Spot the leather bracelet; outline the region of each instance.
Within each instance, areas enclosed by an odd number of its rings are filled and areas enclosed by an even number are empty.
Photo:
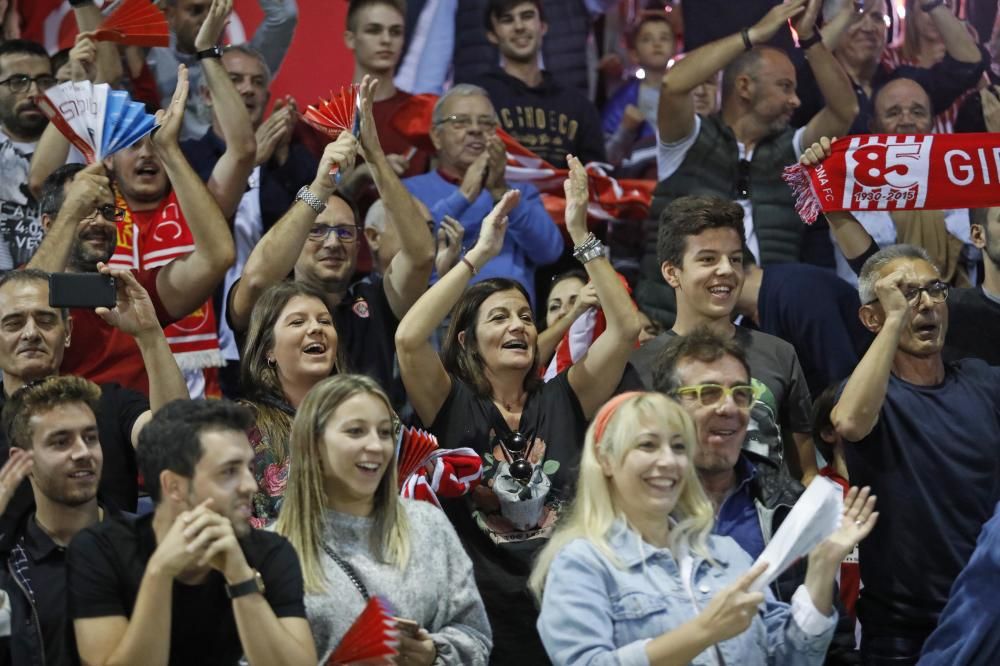
[[[817,44],[822,42],[822,36],[819,31],[815,31],[811,37],[799,39],[798,46],[800,50],[804,51]]]
[[[749,35],[749,28],[743,28],[740,32],[744,45],[745,50],[748,51],[752,50],[753,46],[752,42]]]
[[[930,0],[932,1],[921,4],[920,7],[923,12],[928,13],[940,6],[944,4],[944,0]]]
[[[469,260],[463,255],[461,258],[461,262],[467,266],[471,272],[472,276],[476,276],[478,274],[478,270],[470,260]]]
[[[216,45],[198,52],[196,54],[196,59],[200,61],[209,58],[221,58],[223,54],[222,48]]]
[[[79,7],[84,7],[88,5],[94,5],[93,0],[69,0],[70,6],[74,8]]]

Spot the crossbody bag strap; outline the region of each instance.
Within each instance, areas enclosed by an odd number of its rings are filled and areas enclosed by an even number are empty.
[[[369,601],[370,596],[368,591],[354,567],[335,552],[325,543],[321,543],[322,548],[326,553],[343,571],[359,592],[365,601]]]

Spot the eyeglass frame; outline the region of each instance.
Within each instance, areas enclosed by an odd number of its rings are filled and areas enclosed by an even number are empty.
[[[0,82],[0,85],[6,85],[13,94],[18,94],[29,91],[33,82],[37,89],[41,92],[49,89],[58,84],[58,79],[52,74],[30,77],[25,74],[13,74]],[[13,81],[16,79],[22,79],[27,82],[23,89],[16,90]],[[51,80],[51,85],[43,87],[38,80],[47,79]]]
[[[448,124],[457,131],[468,131],[472,126],[473,121],[475,121],[475,125],[485,131],[492,132],[499,128],[500,123],[498,119],[494,116],[490,118],[489,123],[484,124],[483,119],[485,116],[474,117],[463,114],[453,114],[433,123],[436,127],[444,124]],[[467,123],[467,126],[459,127],[455,123]],[[467,121],[461,121],[463,117],[467,118]]]
[[[704,383],[698,384],[681,386],[672,391],[673,395],[679,398],[683,397],[683,394],[689,394],[693,392],[698,404],[705,407],[715,407],[724,402],[727,398],[731,398],[735,406],[740,409],[749,410],[761,394],[761,389],[750,384],[740,384],[729,387],[715,383]],[[706,404],[702,397],[703,390],[707,388],[716,388],[722,391],[721,397],[717,400],[711,403]],[[745,406],[741,406],[734,396],[734,392],[740,389],[749,389],[751,397],[750,402]]]
[[[314,223],[310,229],[307,236],[308,240],[319,243],[326,242],[332,232],[337,236],[337,240],[344,244],[352,244],[357,242],[359,236],[362,232],[362,227],[356,224],[352,225],[336,225],[316,224]],[[314,236],[313,230],[317,228],[322,228],[325,230],[322,237]],[[339,229],[347,230],[349,229],[353,230],[353,236],[346,238]]]
[[[94,211],[86,218],[94,217],[95,219],[98,214],[106,221],[112,223],[116,223],[123,220],[126,213],[125,209],[110,203],[106,203],[95,207]]]
[[[950,285],[942,280],[938,279],[928,285],[909,288],[900,290],[910,306],[914,307],[918,306],[924,293],[926,293],[932,305],[946,302],[950,293]],[[931,294],[931,289],[940,291],[943,295],[939,299]],[[871,305],[880,301],[877,297],[864,305]]]

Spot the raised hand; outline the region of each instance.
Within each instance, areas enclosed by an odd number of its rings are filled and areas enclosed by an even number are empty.
[[[768,568],[766,561],[757,564],[733,584],[719,591],[695,619],[712,639],[713,644],[739,635],[749,627],[765,597],[763,592],[749,592],[750,585]]]
[[[11,447],[9,458],[0,470],[0,515],[5,512],[15,492],[23,480],[30,473],[33,463],[33,455],[31,451]]]
[[[200,51],[208,49],[218,44],[233,6],[233,0],[212,0],[208,13],[194,40],[195,50]]]
[[[339,173],[343,176],[352,168],[355,162],[359,145],[357,139],[349,132],[342,132],[336,140],[327,145],[321,158],[315,179],[310,187],[315,194],[325,201],[333,192],[336,188],[336,183],[330,173],[335,167],[339,168]]]
[[[364,160],[369,161],[382,152],[373,112],[373,106],[375,94],[379,79],[365,74],[360,85],[359,94],[361,105],[360,133],[359,137]]]
[[[103,274],[112,276],[116,282],[116,306],[112,309],[101,307],[95,309],[96,314],[110,325],[135,338],[154,333],[158,333],[161,329],[155,310],[155,307],[148,293],[137,280],[132,271],[123,269],[113,269],[100,262],[97,269]]]
[[[476,248],[480,250],[489,258],[495,257],[501,252],[508,221],[508,215],[519,203],[521,194],[519,190],[514,189],[505,193],[487,216],[483,220],[479,237],[476,243]]]
[[[989,132],[996,132],[1000,131],[1000,92],[995,85],[984,88],[980,93],[981,104],[985,128]]]
[[[72,80],[77,82],[87,80],[93,81],[96,77],[96,67],[97,49],[90,32],[82,32],[77,35],[74,45],[69,53],[69,61]]]
[[[488,156],[486,171],[485,185],[495,200],[499,199],[506,190],[505,172],[506,168],[506,149],[501,139],[494,135],[487,138],[486,152]]]
[[[806,9],[806,0],[789,0],[774,6],[764,17],[748,30],[749,36],[752,44],[756,45],[766,42],[772,38],[782,26],[786,25],[788,21]]]
[[[177,85],[171,101],[167,109],[158,111],[156,117],[158,124],[152,135],[152,144],[156,152],[178,147],[178,138],[183,119],[184,112],[189,92],[189,84],[187,67],[181,63],[178,67]]]
[[[821,557],[833,564],[839,565],[854,549],[860,541],[867,537],[875,526],[879,514],[875,511],[876,497],[870,494],[870,487],[851,487],[844,501],[844,510],[839,528],[813,551],[811,557]]]
[[[437,234],[437,246],[435,260],[435,270],[439,279],[451,269],[458,262],[462,249],[462,244],[465,229],[459,221],[449,216],[445,216],[440,225]]]
[[[793,19],[792,23],[800,41],[804,39],[811,38],[815,34],[816,26],[816,22],[822,6],[822,0],[808,0],[805,10]]]
[[[800,163],[806,166],[814,166],[829,157],[832,153],[832,143],[836,138],[821,137],[819,141],[807,148],[800,157]]]
[[[112,197],[110,182],[103,164],[98,162],[89,165],[79,172],[67,186],[61,213],[71,220],[80,221],[91,216],[94,212],[98,205],[110,201]]]
[[[297,113],[294,105],[277,100],[271,114],[258,128],[255,133],[257,146],[256,160],[255,164],[260,165],[270,161],[274,156],[281,165],[285,161],[281,159],[280,148],[283,144],[286,148],[285,159],[287,159],[287,146],[291,138]]]
[[[910,267],[898,269],[875,282],[875,290],[877,298],[887,318],[894,315],[902,318],[904,325],[912,318],[913,311],[903,292],[904,286],[908,283],[917,283],[918,279],[912,269]]]
[[[587,173],[579,159],[572,155],[567,155],[567,161],[570,173],[564,184],[566,203],[565,217],[567,230],[575,243],[579,243],[587,233],[587,208],[589,200],[588,179]]]
[[[485,183],[485,179],[490,159],[490,152],[486,148],[468,168],[459,188],[464,197],[470,202],[474,202],[479,196]]]

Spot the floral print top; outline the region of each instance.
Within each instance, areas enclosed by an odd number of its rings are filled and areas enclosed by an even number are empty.
[[[252,470],[258,485],[258,490],[254,495],[252,501],[252,514],[250,522],[253,527],[261,528],[274,521],[279,513],[287,483],[289,459],[287,455],[281,459],[269,440],[255,424],[248,430],[247,435],[254,451]]]

